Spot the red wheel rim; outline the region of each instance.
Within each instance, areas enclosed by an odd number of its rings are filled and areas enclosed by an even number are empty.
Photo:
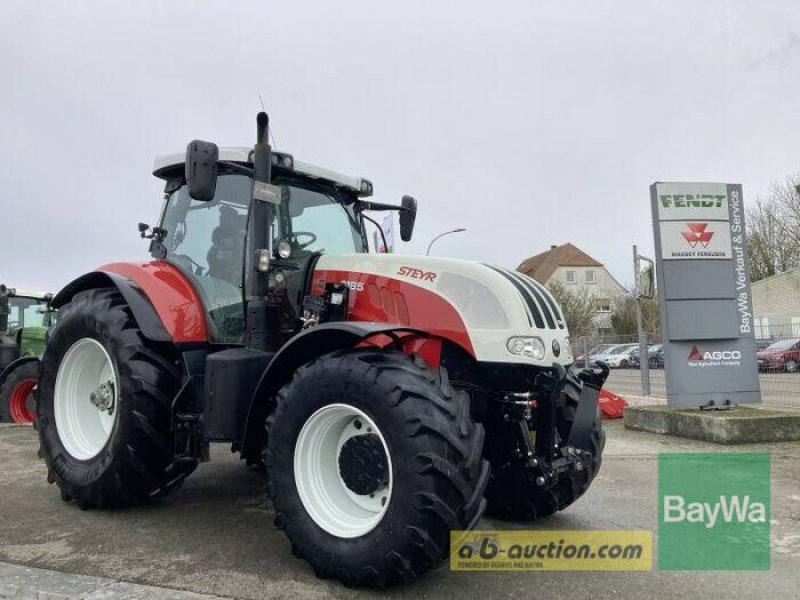
[[[32,423],[34,419],[34,415],[29,406],[29,399],[37,382],[37,379],[27,379],[20,382],[12,391],[9,402],[9,410],[12,422],[20,424],[28,424]]]

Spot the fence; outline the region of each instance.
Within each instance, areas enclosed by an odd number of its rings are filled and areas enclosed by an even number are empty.
[[[769,337],[756,340],[762,403],[767,405],[800,408],[800,333],[796,324],[785,327],[770,327]],[[572,347],[578,367],[584,367],[587,360],[601,359],[611,366],[611,373],[606,384],[609,389],[621,395],[642,396],[644,387],[640,367],[638,336],[604,336],[579,337],[572,340]],[[650,395],[657,398],[666,398],[664,362],[660,336],[647,334]]]

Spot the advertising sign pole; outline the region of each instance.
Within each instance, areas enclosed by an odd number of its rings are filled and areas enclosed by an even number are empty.
[[[653,217],[659,302],[661,310],[667,399],[670,406],[716,407],[760,402],[760,385],[757,371],[744,209],[741,185],[720,183],[658,183],[651,185],[651,205]]]

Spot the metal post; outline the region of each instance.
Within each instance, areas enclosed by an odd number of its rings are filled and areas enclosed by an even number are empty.
[[[634,244],[633,251],[635,278],[635,293],[637,328],[639,345],[640,366],[641,388],[644,396],[650,396],[649,361],[647,341],[645,332],[643,330],[643,325],[641,305],[641,298],[639,293],[640,287],[640,262],[638,252],[638,247]]]
[[[590,365],[589,352],[589,348],[588,337],[584,335],[583,340],[583,349],[584,363],[583,367],[588,369]]]

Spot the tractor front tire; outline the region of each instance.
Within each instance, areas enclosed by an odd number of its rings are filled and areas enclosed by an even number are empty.
[[[264,458],[278,527],[288,535],[294,555],[308,560],[318,577],[337,578],[347,585],[377,587],[414,580],[449,556],[450,531],[471,529],[485,510],[483,494],[489,475],[489,465],[482,457],[484,430],[471,419],[468,394],[450,387],[445,370],[428,368],[422,360],[393,351],[351,350],[328,354],[300,368],[278,395],[276,408],[267,420],[268,441]]]
[[[36,385],[39,373],[38,362],[25,362],[12,370],[7,376],[0,390],[0,422],[7,423],[28,424],[32,423],[35,417],[35,403],[33,399],[33,390]]]
[[[582,456],[582,467],[580,471],[574,469],[560,474],[557,483],[551,487],[541,487],[536,484],[536,473],[526,465],[513,462],[501,467],[493,467],[493,475],[487,489],[488,511],[492,516],[509,521],[531,521],[549,516],[570,506],[587,491],[600,469],[605,442],[605,433],[602,428],[602,418],[598,405],[590,437],[590,448]],[[562,442],[566,441],[574,421],[581,393],[582,385],[573,373],[569,372],[562,396],[563,406],[556,411],[556,430]]]
[[[58,484],[63,500],[75,500],[81,508],[139,504],[154,496],[164,495],[178,488],[197,463],[174,460],[175,438],[171,428],[171,400],[179,389],[180,375],[174,348],[164,345],[157,347],[146,342],[122,296],[115,289],[93,289],[77,293],[60,311],[60,318],[52,330],[42,361],[37,401],[40,454],[47,466],[49,482]]]

